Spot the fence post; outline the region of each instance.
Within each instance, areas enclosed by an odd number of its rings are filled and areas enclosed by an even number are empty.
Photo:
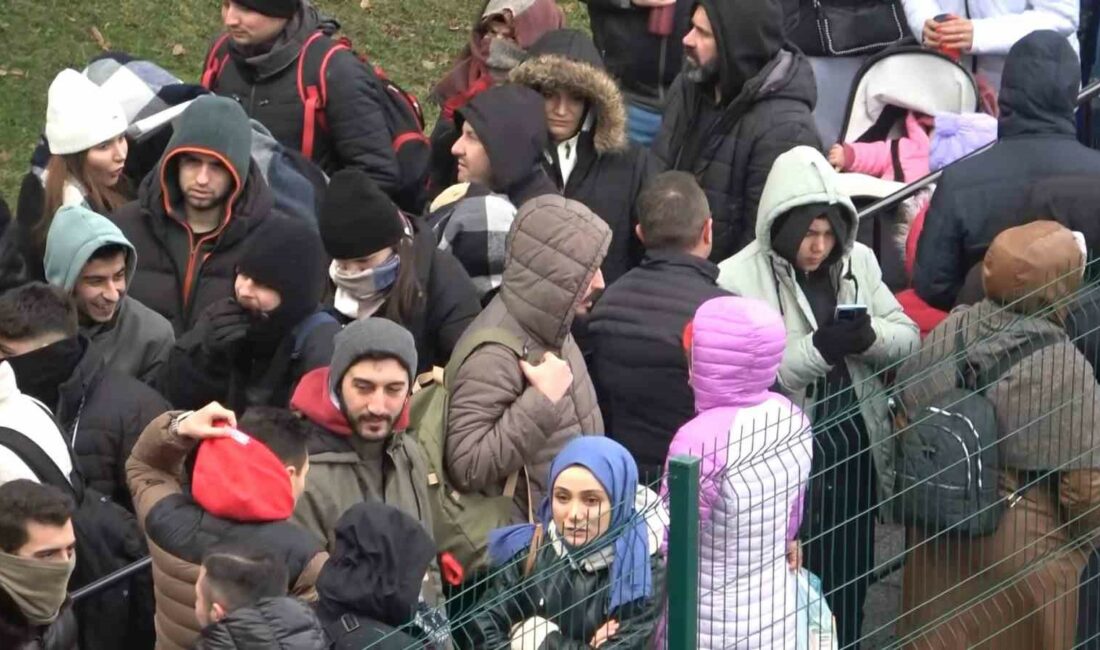
[[[699,481],[700,459],[688,456],[677,456],[669,460],[669,475],[670,523],[668,569],[668,650],[693,650],[696,646],[698,615],[698,579]]]

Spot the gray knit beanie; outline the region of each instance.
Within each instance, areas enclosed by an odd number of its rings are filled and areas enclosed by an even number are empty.
[[[410,387],[418,365],[418,357],[414,338],[410,332],[400,325],[390,320],[378,316],[352,322],[336,335],[329,375],[329,390],[332,395],[338,395],[340,385],[349,368],[367,354],[396,358],[409,372]]]

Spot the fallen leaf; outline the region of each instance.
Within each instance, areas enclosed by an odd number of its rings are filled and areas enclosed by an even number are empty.
[[[5,150],[0,150],[0,164],[5,164],[11,161],[13,155],[9,151]]]
[[[447,29],[450,31],[456,32],[459,31],[464,31],[468,26],[466,23],[457,19],[452,19],[448,22]]]
[[[90,34],[100,48],[105,51],[110,50],[110,45],[98,28],[93,25],[89,30]]]
[[[177,43],[172,47],[171,54],[176,57],[183,56],[186,52],[185,48],[180,44]]]
[[[360,4],[360,8],[364,10],[370,10],[371,8],[371,0],[361,0]]]

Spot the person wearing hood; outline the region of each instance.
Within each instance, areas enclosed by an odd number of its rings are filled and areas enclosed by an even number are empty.
[[[984,258],[982,272],[985,299],[971,307],[955,309],[925,340],[921,351],[898,370],[901,404],[909,413],[956,384],[958,353],[956,335],[961,336],[962,362],[974,368],[990,368],[1029,339],[1046,338],[1050,341],[1017,361],[985,389],[999,425],[999,487],[1009,503],[994,533],[981,537],[937,536],[933,539],[915,530],[903,580],[905,602],[919,604],[899,620],[899,634],[912,634],[913,648],[961,649],[986,645],[1002,649],[1073,648],[1082,586],[1078,580],[1100,538],[1100,439],[1096,433],[1100,415],[1100,391],[1091,360],[1085,358],[1065,331],[1064,317],[1082,282],[1085,257],[1073,233],[1053,221],[1038,221],[1007,229],[995,237]],[[1095,620],[1095,601],[1081,609],[1082,616]]]
[[[501,329],[516,337],[528,352],[523,360],[503,344],[485,344],[476,349],[457,370],[450,392],[444,460],[450,478],[459,491],[502,495],[507,477],[525,470],[528,481],[520,481],[515,495],[516,513],[528,512],[528,482],[531,502],[536,503],[547,493],[546,471],[553,457],[577,435],[603,435],[604,429],[595,390],[580,350],[570,331],[577,309],[590,305],[593,294],[603,288],[601,266],[612,236],[606,224],[582,204],[559,196],[542,196],[523,205],[508,236],[508,257],[500,292],[470,326],[463,339],[485,329]]]
[[[615,81],[606,71],[601,57],[590,37],[578,30],[556,30],[545,35],[529,49],[527,60],[512,71],[509,78],[512,83],[528,86],[543,95],[550,141],[542,160],[543,166],[563,196],[583,203],[607,222],[612,231],[612,242],[602,267],[606,282],[610,284],[640,261],[642,250],[632,228],[637,223],[636,202],[645,181],[655,173],[658,163],[648,150],[627,142],[625,101]]]
[[[920,235],[913,272],[913,286],[918,296],[937,309],[948,310],[954,305],[969,271],[981,262],[992,240],[1002,231],[1042,216],[1027,208],[1033,188],[1067,176],[1100,176],[1100,154],[1076,141],[1076,99],[1080,81],[1079,60],[1065,37],[1049,29],[1030,33],[1012,46],[1005,63],[999,100],[998,142],[989,150],[946,168],[934,192]],[[1073,189],[1066,187],[1063,199],[1071,200]]]
[[[778,0],[747,1],[700,0],[695,4],[691,30],[684,39],[685,69],[673,84],[654,151],[668,168],[694,173],[708,196],[714,221],[714,244],[711,259],[717,263],[744,248],[754,238],[757,209],[769,170],[779,155],[798,145],[822,148],[812,114],[816,99],[816,89],[811,65],[802,54],[785,46],[783,11]]]
[[[251,127],[247,116],[237,102],[222,97],[202,96],[189,105],[175,123],[173,134],[158,165],[142,182],[137,200],[122,207],[111,217],[136,250],[138,263],[130,295],[170,321],[178,337],[194,327],[204,310],[218,300],[232,296],[235,270],[246,244],[257,227],[274,212],[274,198],[259,169],[251,160]]]
[[[59,489],[29,480],[15,480],[0,485],[0,645],[7,650],[77,650],[79,646],[78,626],[72,603],[67,594],[68,583],[76,564],[76,540],[73,525],[73,502]]]
[[[332,339],[340,326],[333,317],[320,310],[323,279],[323,256],[319,235],[310,224],[283,218],[272,218],[255,231],[238,259],[233,296],[213,303],[203,313],[197,325],[175,344],[154,383],[175,407],[193,409],[211,401],[221,401],[237,412],[256,405],[285,407],[300,377],[310,370],[326,365],[332,352]]]
[[[416,374],[430,370],[432,366],[445,366],[458,339],[480,310],[479,294],[460,263],[449,252],[437,249],[435,237],[420,218],[402,212],[367,175],[358,170],[344,170],[332,176],[318,220],[325,251],[333,261],[327,273],[335,288],[331,311],[342,324],[378,316],[394,321],[408,329],[415,339],[419,364],[414,370]]]
[[[254,407],[238,422],[235,413],[214,402],[197,411],[169,411],[154,419],[142,433],[125,467],[139,523],[146,535],[152,560],[156,605],[157,650],[184,650],[193,646],[202,629],[197,612],[195,587],[204,555],[216,545],[247,542],[262,546],[287,568],[287,589],[292,596],[311,597],[318,573],[329,556],[311,535],[289,521],[296,502],[305,488],[309,465],[304,427],[296,415],[281,408]]]
[[[335,35],[340,23],[321,15],[309,0],[226,0],[220,9],[225,32],[206,55],[219,61],[213,71],[208,67],[202,83],[214,93],[239,103],[249,117],[261,122],[285,147],[307,153],[305,113],[300,87],[303,79],[319,79],[322,61],[328,61],[325,70],[326,97],[311,146],[310,158],[328,174],[351,166],[363,170],[391,196],[397,197],[403,189],[401,170],[392,143],[394,135],[385,118],[386,91],[371,66],[364,64],[351,49],[337,47]],[[321,36],[309,46],[308,58],[300,62],[306,42],[319,32]],[[318,66],[310,70],[301,70],[306,66]]]
[[[304,416],[309,433],[308,445],[312,470],[310,483],[296,508],[293,520],[330,549],[334,548],[336,522],[350,506],[370,498],[394,506],[420,522],[428,532],[432,530],[427,465],[417,441],[407,432],[409,403],[418,357],[412,335],[400,325],[386,319],[371,318],[351,323],[337,335],[330,365],[306,373],[291,399],[291,408]]]
[[[59,210],[51,226],[46,248],[45,265],[47,282],[71,295],[79,314],[82,334],[89,339],[92,349],[102,355],[108,368],[150,384],[176,339],[171,324],[160,315],[127,294],[136,270],[137,256],[134,247],[108,218],[80,206],[70,206]]]
[[[668,458],[689,455],[700,459],[700,611],[698,648],[759,647],[794,650],[798,638],[796,580],[799,530],[806,486],[811,476],[812,434],[807,417],[785,397],[773,391],[786,345],[785,325],[779,313],[767,304],[752,298],[718,297],[701,304],[683,337],[691,365],[691,384],[695,395],[697,416],[677,431],[668,450]],[[666,476],[662,493],[669,494]],[[709,567],[722,567],[717,576]]]
[[[131,184],[122,171],[130,148],[125,134],[128,124],[125,110],[110,92],[76,70],[63,69],[49,86],[45,133],[48,157],[41,168],[34,167],[24,176],[18,197],[15,221],[0,240],[0,276],[3,280],[2,288],[9,288],[25,282],[45,280],[43,261],[48,235],[56,212],[64,206],[82,206],[107,215],[133,198]]]
[[[1006,62],[1005,56],[1016,43],[1034,30],[1048,30],[1059,34],[1075,52],[1079,52],[1078,28],[1081,5],[1077,0],[1028,0],[1021,2],[1007,2],[1000,0],[973,2],[966,0],[902,0],[908,25],[917,42],[929,48],[954,51],[963,55],[962,65],[988,80],[995,92],[1002,88],[1002,75]],[[946,20],[937,20],[938,16],[948,15]],[[1077,72],[1080,80],[1080,63]]]
[[[641,650],[650,646],[664,599],[665,568],[659,542],[667,523],[666,514],[656,495],[638,484],[637,468],[627,449],[603,436],[574,439],[557,454],[548,470],[547,484],[552,490],[540,504],[536,521],[495,530],[489,536],[489,553],[495,571],[479,607],[463,630],[473,648],[577,648],[601,647],[625,650]]]
[[[505,241],[518,209],[529,200],[540,195],[560,193],[543,168],[542,162],[548,138],[543,96],[524,86],[511,84],[492,88],[480,94],[456,113],[455,124],[461,134],[451,150],[457,159],[458,181],[470,184],[463,197],[430,215],[429,221],[442,249],[452,252],[467,271],[486,303],[500,284],[505,260]]]
[[[918,348],[919,333],[882,280],[882,273],[871,249],[856,242],[858,218],[851,200],[838,189],[838,175],[818,150],[800,146],[776,158],[761,198],[755,241],[735,256],[720,264],[719,286],[739,296],[761,299],[782,315],[788,336],[778,376],[778,389],[815,422],[813,472],[802,529],[807,567],[822,578],[823,590],[836,619],[841,648],[858,641],[860,635],[863,603],[873,562],[875,504],[891,499],[894,483],[892,421],[880,372]],[[864,311],[851,318],[840,318],[838,306],[861,305]]]
[[[52,411],[55,421],[73,452],[86,484],[128,509],[131,505],[124,472],[124,463],[143,427],[154,417],[168,408],[168,404],[160,394],[142,382],[107,368],[104,358],[79,331],[77,309],[60,289],[39,283],[32,283],[0,294],[0,356],[6,359],[22,392],[38,400]]]
[[[506,82],[510,71],[526,58],[528,49],[546,33],[565,27],[564,13],[554,0],[484,0],[466,45],[448,72],[432,89],[429,99],[441,109],[431,135],[432,161],[431,186],[437,192],[454,184],[457,177],[456,161],[451,148],[461,135],[461,127],[455,122],[456,112],[482,92]]]
[[[324,633],[310,606],[298,599],[287,597],[287,567],[265,549],[252,542],[246,541],[213,547],[204,555],[195,586],[195,613],[203,629],[193,650],[255,650],[261,648],[277,648],[281,650],[328,650]]]
[[[423,641],[410,635],[411,625],[417,618],[421,586],[436,554],[436,546],[430,535],[416,519],[396,508],[368,499],[347,509],[335,525],[335,548],[318,578],[316,612],[335,650],[359,650],[364,647],[382,650],[402,650],[423,646]]]

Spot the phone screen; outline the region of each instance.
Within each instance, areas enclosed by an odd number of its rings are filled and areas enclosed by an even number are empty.
[[[834,318],[838,321],[851,321],[861,317],[867,313],[867,308],[865,305],[853,304],[848,305],[837,305]]]

